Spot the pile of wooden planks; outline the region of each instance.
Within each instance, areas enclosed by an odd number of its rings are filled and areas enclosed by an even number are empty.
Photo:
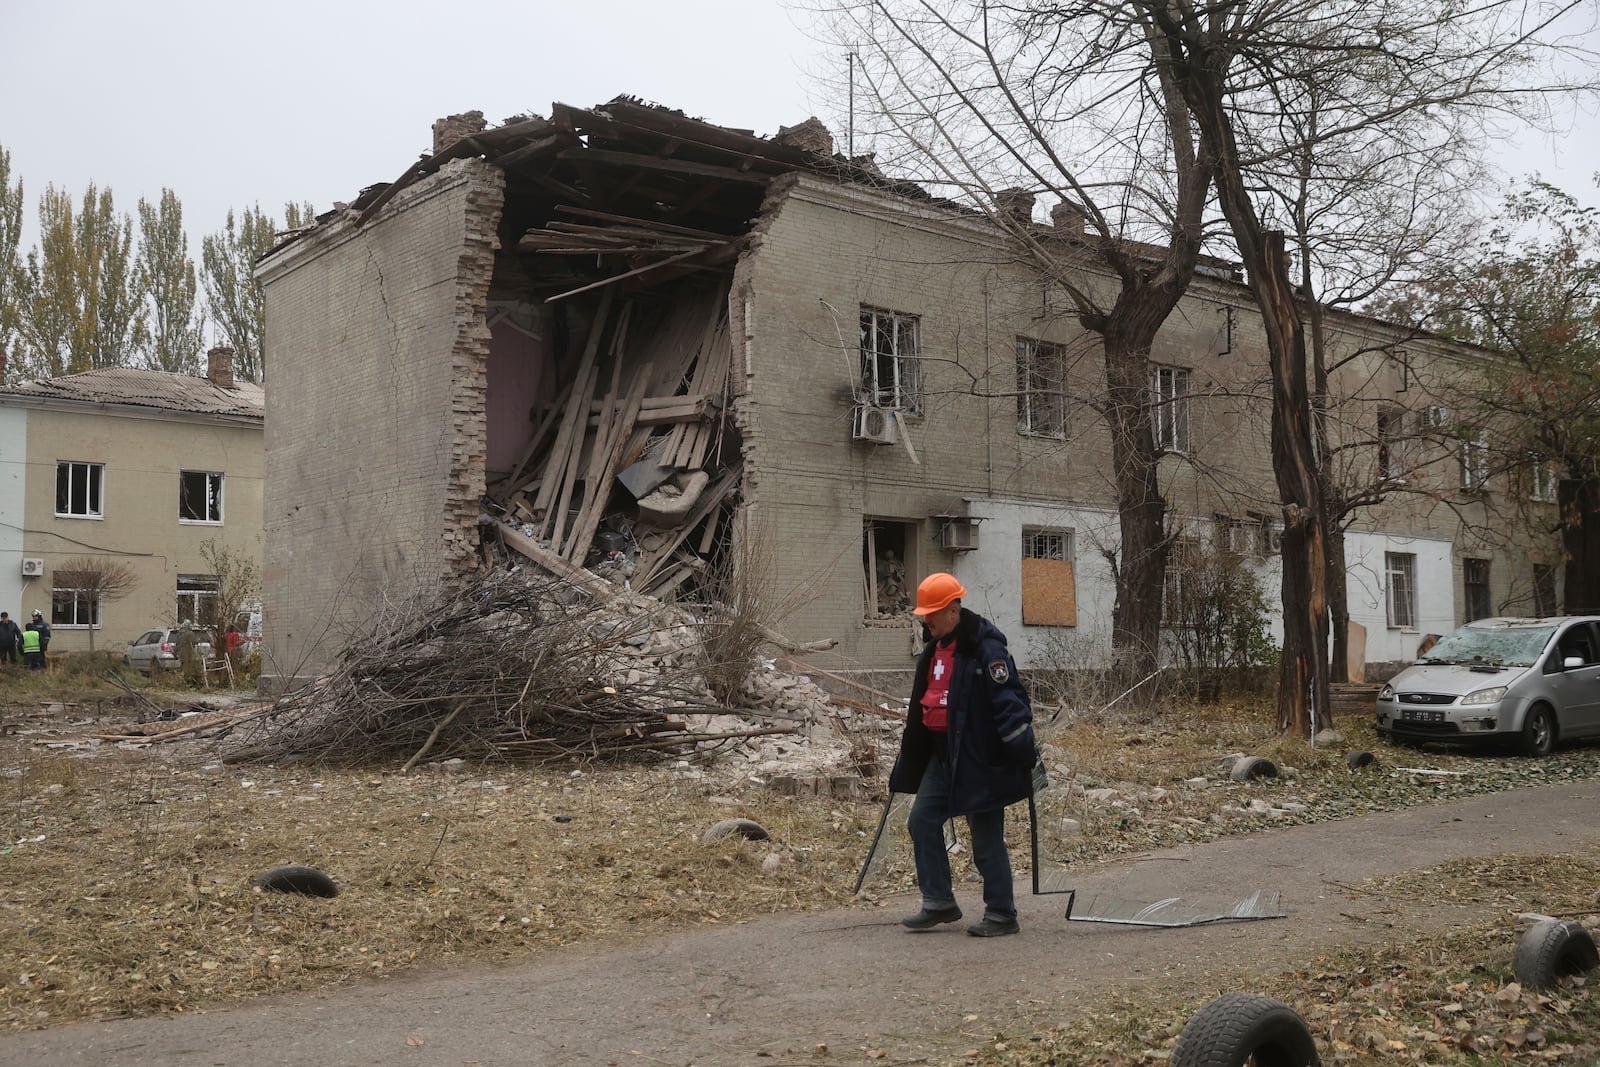
[[[590,562],[603,521],[628,539],[626,562],[631,588],[663,597],[705,567],[704,559],[718,541],[725,508],[737,489],[740,465],[736,445],[724,459],[732,350],[727,315],[728,287],[726,283],[673,287],[682,297],[668,301],[619,298],[610,286],[599,293],[579,360],[555,401],[540,414],[524,452],[508,477],[490,488],[490,498],[501,509],[503,544],[550,570],[566,574]],[[618,477],[638,463],[648,469],[647,488],[689,492],[702,483],[697,499],[686,499],[671,528],[652,527],[650,515],[635,518],[633,489]],[[699,471],[708,478],[685,479]]]

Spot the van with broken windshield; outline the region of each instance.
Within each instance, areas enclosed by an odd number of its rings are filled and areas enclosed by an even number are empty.
[[[1472,622],[1440,638],[1431,648],[1382,687],[1376,704],[1378,733],[1402,741],[1468,744],[1511,743],[1527,756],[1547,756],[1558,742],[1600,734],[1600,616],[1545,618],[1490,618]]]

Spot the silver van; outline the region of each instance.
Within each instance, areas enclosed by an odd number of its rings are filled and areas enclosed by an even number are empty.
[[[1400,740],[1462,743],[1515,742],[1525,755],[1549,755],[1557,741],[1600,734],[1600,616],[1541,618],[1492,618],[1475,621],[1442,637],[1412,665],[1384,684],[1376,703],[1378,733]]]

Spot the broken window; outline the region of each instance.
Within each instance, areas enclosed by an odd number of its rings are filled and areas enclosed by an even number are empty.
[[[1175,538],[1170,547],[1164,573],[1163,620],[1169,626],[1182,624],[1183,620],[1194,617],[1189,610],[1188,599],[1195,595],[1195,572],[1202,559],[1202,547],[1198,539],[1191,536]]]
[[[1402,483],[1407,480],[1409,472],[1403,410],[1396,408],[1379,409],[1377,416],[1378,463],[1380,478]]]
[[[1060,345],[1019,337],[1016,341],[1018,377],[1018,433],[1028,435],[1064,438],[1067,433],[1065,382],[1066,361],[1064,348]]]
[[[55,626],[78,627],[95,627],[99,625],[99,599],[93,590],[72,587],[72,583],[82,580],[79,574],[71,572],[57,572],[56,581],[64,583],[52,589],[51,600],[51,624]]]
[[[875,406],[896,409],[915,414],[922,411],[922,390],[920,352],[919,323],[918,317],[885,310],[863,307],[860,316],[860,343],[862,382],[868,402]]]
[[[1493,615],[1491,602],[1490,583],[1490,560],[1468,558],[1463,560],[1463,585],[1466,616],[1464,622],[1470,622]]]
[[[1414,553],[1385,553],[1387,585],[1387,623],[1389,627],[1410,630],[1416,628],[1416,557]]]
[[[1461,488],[1468,491],[1486,491],[1489,474],[1488,442],[1486,432],[1482,430],[1469,431],[1465,433],[1461,441]]]
[[[102,497],[104,466],[96,463],[64,461],[57,464],[57,478],[55,514],[59,516],[103,518]]]
[[[1153,435],[1156,449],[1167,452],[1186,453],[1189,449],[1189,391],[1190,371],[1181,368],[1151,365]]]
[[[1023,624],[1028,625],[1059,626],[1076,626],[1077,620],[1071,529],[1023,528],[1021,549],[1021,579]]]
[[[911,581],[910,547],[915,544],[915,524],[888,520],[869,519],[864,522],[864,572],[866,599],[866,613],[868,617],[895,617],[909,611],[913,605],[914,585]]]
[[[206,624],[215,622],[220,584],[219,578],[215,576],[191,575],[179,575],[177,579],[177,621]]]
[[[222,523],[222,495],[223,475],[216,472],[180,471],[179,520],[188,522]]]
[[[1559,475],[1555,465],[1547,462],[1538,461],[1532,466],[1530,496],[1533,501],[1544,503],[1556,503],[1557,497]]]

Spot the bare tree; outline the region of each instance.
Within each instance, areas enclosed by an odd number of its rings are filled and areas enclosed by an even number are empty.
[[[1159,438],[1149,360],[1156,333],[1184,295],[1199,263],[1216,148],[1189,120],[1163,39],[1104,20],[1074,20],[1052,5],[963,0],[846,0],[829,8],[831,34],[859,60],[858,85],[879,165],[935,185],[987,215],[1049,282],[1065,293],[1082,327],[1100,339],[1106,389],[1094,405],[1109,427],[1121,538],[1111,555],[1116,580],[1112,643],[1125,674],[1146,675],[1156,660],[1162,616],[1163,577],[1171,541],[1158,461],[1175,442]],[[1060,199],[1054,229],[1034,226],[1031,207],[1038,192]]]
[[[57,597],[71,595],[74,601],[72,609],[75,618],[88,624],[90,650],[95,649],[94,632],[100,624],[104,604],[124,597],[136,587],[136,574],[130,566],[107,557],[73,557],[54,568],[53,581]]]

